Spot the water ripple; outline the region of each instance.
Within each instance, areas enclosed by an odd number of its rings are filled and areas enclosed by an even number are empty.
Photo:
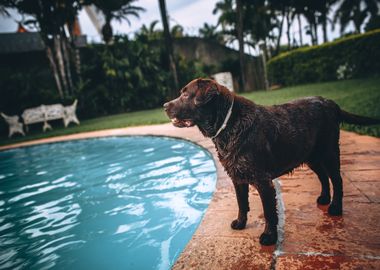
[[[43,145],[0,152],[0,269],[169,269],[196,229],[209,202],[215,187],[216,177],[216,169],[210,155],[194,144],[174,139],[149,137],[125,137],[96,139]]]

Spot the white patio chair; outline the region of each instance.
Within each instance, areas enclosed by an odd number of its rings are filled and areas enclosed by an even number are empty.
[[[65,106],[64,109],[64,113],[65,115],[63,120],[64,122],[65,127],[67,127],[68,126],[70,122],[75,122],[78,126],[80,123],[76,115],[77,102],[79,101],[75,100],[73,104],[69,106]]]
[[[21,135],[25,136],[25,134],[23,130],[23,125],[20,121],[19,123],[19,116],[15,115],[13,116],[9,116],[3,113],[1,113],[1,115],[7,123],[9,127],[9,133],[8,137],[10,138],[13,134],[18,133],[23,134]]]

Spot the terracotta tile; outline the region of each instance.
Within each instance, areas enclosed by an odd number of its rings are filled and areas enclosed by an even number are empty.
[[[297,210],[291,209],[286,209],[285,240],[282,247],[282,251],[288,253],[312,252],[330,253],[344,255],[376,256],[380,256],[380,228],[378,225],[380,214],[380,208],[377,204],[359,203],[346,203],[343,217],[332,217],[327,214],[325,210],[317,211],[308,207],[301,207]]]
[[[346,176],[350,181],[355,182],[380,182],[380,166],[378,170],[364,171],[351,171],[347,174],[344,170],[342,174],[345,178]]]
[[[373,269],[380,269],[380,260],[374,259],[369,259],[353,258],[342,256],[337,256],[309,255],[291,255],[287,254],[278,257],[276,264],[276,270],[312,270],[316,269],[321,270],[332,270],[336,269],[343,270],[364,269],[362,270]]]
[[[354,185],[372,202],[376,203],[380,203],[380,182],[354,182]]]
[[[41,143],[106,136],[149,135],[170,136],[190,140],[206,148],[213,155],[216,162],[218,178],[217,187],[209,207],[199,227],[174,266],[174,269],[274,269],[310,269],[380,269],[380,198],[380,139],[341,131],[341,153],[342,175],[344,183],[344,210],[343,217],[330,217],[327,213],[327,206],[318,207],[315,201],[320,191],[320,185],[316,175],[305,166],[295,170],[294,174],[281,177],[283,199],[285,206],[285,237],[281,246],[282,254],[273,261],[274,246],[266,248],[260,246],[258,238],[263,229],[264,225],[261,203],[257,194],[252,188],[250,192],[250,203],[251,209],[246,230],[238,231],[230,230],[230,223],[237,215],[237,205],[231,181],[217,160],[215,149],[210,139],[204,138],[196,128],[182,129],[175,128],[170,124],[99,131],[64,136],[0,147],[2,149]]]
[[[177,261],[173,268],[174,270],[179,269],[192,269],[201,270],[224,269],[229,270],[252,269],[269,269],[271,264],[272,256],[272,250],[262,249],[255,239],[220,237],[195,237],[194,240],[189,243],[182,255]]]

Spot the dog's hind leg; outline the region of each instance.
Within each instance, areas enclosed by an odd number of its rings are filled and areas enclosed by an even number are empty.
[[[261,199],[263,207],[266,223],[264,232],[260,235],[260,244],[265,245],[274,245],[277,241],[277,231],[278,217],[276,205],[276,192],[272,183],[271,180],[265,180],[254,186],[257,188],[257,189]]]
[[[235,190],[239,209],[238,218],[232,221],[231,226],[232,229],[237,230],[241,230],[245,228],[247,221],[247,213],[250,209],[249,208],[248,193],[249,195],[249,185],[247,184],[236,184],[234,183]]]
[[[323,166],[318,162],[309,162],[307,163],[310,168],[318,177],[321,184],[321,193],[319,197],[317,199],[317,203],[321,205],[326,205],[330,204],[331,197],[330,194],[330,189],[329,178],[327,173]]]
[[[333,187],[333,198],[331,203],[328,209],[328,213],[331,215],[336,216],[342,215],[342,211],[343,189],[343,185],[341,176],[340,171],[340,161],[339,146],[337,143],[336,146],[331,149],[330,150],[323,162],[324,167],[326,170],[331,180]]]

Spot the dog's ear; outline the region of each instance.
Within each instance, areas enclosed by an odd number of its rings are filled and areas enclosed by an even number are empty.
[[[220,94],[217,83],[212,80],[206,80],[200,79],[196,81],[197,85],[197,89],[196,94],[194,100],[194,102],[196,106],[200,106],[206,104],[212,100],[215,97]]]

